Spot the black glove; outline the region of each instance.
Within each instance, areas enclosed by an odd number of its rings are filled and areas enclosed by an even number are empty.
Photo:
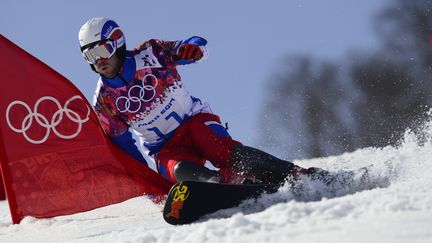
[[[195,61],[196,61],[200,60],[203,56],[203,52],[198,45],[192,44],[182,44],[178,49],[177,54],[178,58],[186,60]]]

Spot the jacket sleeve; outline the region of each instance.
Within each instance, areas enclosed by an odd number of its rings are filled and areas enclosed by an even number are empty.
[[[122,134],[116,136],[112,136],[110,137],[113,142],[124,151],[126,152],[135,159],[140,162],[147,165],[147,162],[140,151],[139,150],[135,143],[137,141],[132,137],[132,133],[128,130]]]
[[[152,47],[154,52],[158,57],[158,59],[162,59],[165,65],[182,65],[191,64],[196,62],[200,62],[208,58],[208,52],[206,47],[207,41],[203,37],[194,36],[184,40],[173,41],[169,41],[153,39],[147,41],[140,45],[135,51],[139,51],[145,48]],[[195,44],[199,46],[203,52],[203,57],[198,61],[194,61],[181,59],[176,55],[178,49],[181,45],[186,44]]]

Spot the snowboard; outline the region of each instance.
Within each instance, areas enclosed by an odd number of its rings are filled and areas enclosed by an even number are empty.
[[[189,224],[197,220],[203,216],[217,211],[221,209],[231,208],[237,206],[243,201],[250,198],[256,198],[263,193],[275,193],[282,184],[223,184],[206,182],[190,181],[184,181],[175,184],[168,193],[163,212],[163,216],[166,222],[173,225]],[[310,188],[312,182],[316,181],[321,183],[317,192],[324,193],[323,195],[317,194],[311,195],[318,199],[324,196],[333,196],[345,191],[354,190],[354,191],[368,189],[375,187],[377,183],[369,176],[369,171],[372,166],[367,166],[354,171],[350,171],[330,172],[317,168],[311,174],[307,175],[302,180],[302,176],[298,177],[295,181],[290,180],[292,194],[299,198],[310,198],[309,191],[315,191]],[[354,179],[357,175],[358,179]]]
[[[224,184],[193,181],[183,181],[173,185],[167,197],[163,211],[163,216],[166,222],[173,225],[179,225],[192,223],[207,214],[212,213],[221,209],[231,208],[237,206],[244,200],[257,197],[263,193],[272,193],[277,191],[280,185],[250,184]]]

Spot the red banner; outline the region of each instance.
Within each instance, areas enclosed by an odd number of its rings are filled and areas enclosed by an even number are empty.
[[[0,200],[5,200],[6,198],[6,196],[3,184],[3,178],[1,174],[1,169],[0,172]]]
[[[19,223],[23,217],[30,216],[43,218],[76,213],[119,202],[142,194],[163,195],[167,193],[171,184],[149,168],[139,163],[117,148],[104,134],[92,109],[80,91],[67,79],[1,35],[0,40],[1,97],[0,112],[0,159],[4,185],[11,211],[13,223]]]

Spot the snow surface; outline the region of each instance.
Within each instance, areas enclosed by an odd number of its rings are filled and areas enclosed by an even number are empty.
[[[304,166],[317,166],[333,171],[355,169],[373,164],[370,170],[371,182],[361,184],[358,177],[353,185],[331,188],[327,188],[321,184],[305,181],[303,185],[304,191],[295,195],[289,185],[285,185],[275,194],[265,195],[256,202],[249,201],[234,209],[222,210],[194,224],[183,226],[172,226],[165,223],[161,214],[162,206],[154,204],[144,197],[133,198],[125,202],[84,213],[47,219],[25,218],[20,225],[12,225],[6,201],[0,202],[0,242],[173,242],[177,243],[204,242],[314,242],[432,242],[432,157],[432,123],[430,122],[423,127],[421,137],[408,131],[398,147],[368,148],[339,156],[295,162]]]

